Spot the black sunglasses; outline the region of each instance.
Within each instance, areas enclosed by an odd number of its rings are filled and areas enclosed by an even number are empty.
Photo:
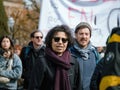
[[[35,36],[33,37],[37,39],[41,38],[42,39],[44,37],[40,36]]]
[[[55,42],[59,42],[61,39],[63,43],[69,42],[68,41],[68,39],[66,38],[54,37],[53,38]]]

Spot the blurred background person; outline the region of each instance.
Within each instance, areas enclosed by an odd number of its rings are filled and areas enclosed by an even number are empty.
[[[19,56],[20,56],[22,48],[22,46],[17,44],[18,45],[14,45],[14,52]]]
[[[14,46],[12,40],[7,36],[2,36],[0,39],[0,48],[4,49],[2,50],[9,51],[10,49],[10,53],[5,53],[5,57],[10,58],[12,59],[8,59],[9,60],[13,59],[11,60],[14,62],[10,62],[12,63],[11,65],[11,69],[9,70],[1,70],[0,72],[0,76],[2,76],[10,79],[10,81],[6,83],[1,83],[0,81],[0,90],[16,90],[17,88],[17,80],[21,77],[22,73],[22,64],[20,59],[14,52]],[[8,62],[7,60],[5,61]]]
[[[80,75],[79,64],[74,56],[72,56],[68,49],[72,44],[73,40],[73,38],[71,34],[71,32],[68,26],[64,25],[57,26],[53,27],[47,34],[46,38],[45,39],[46,48],[45,51],[45,55],[43,57],[39,57],[37,62],[33,70],[31,79],[29,87],[29,90],[82,90],[81,87],[80,81],[81,81]]]
[[[96,47],[98,52],[99,52],[100,58],[101,60],[104,56],[105,52],[105,46],[98,46]]]
[[[14,52],[19,56],[20,56],[22,48],[22,46],[18,44],[14,45]],[[23,90],[23,84],[24,80],[25,79],[22,78],[18,79],[18,81],[17,90]]]
[[[38,58],[42,55],[44,54],[45,45],[44,44],[42,38],[43,40],[43,34],[40,30],[36,30],[34,31],[30,34],[30,36],[31,40],[28,45],[23,47],[21,52],[20,57],[22,61],[23,67],[23,72],[22,77],[24,80],[24,89],[28,90],[26,89],[28,89],[29,81],[31,77],[31,72],[37,60],[37,58]]]

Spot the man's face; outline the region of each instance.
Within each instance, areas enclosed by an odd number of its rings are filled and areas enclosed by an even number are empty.
[[[34,37],[32,37],[32,41],[34,46],[36,47],[41,45],[43,43],[42,40],[43,37],[41,32],[36,32],[34,35]]]
[[[90,30],[87,28],[82,28],[84,29],[79,29],[77,33],[75,33],[75,35],[76,39],[80,46],[83,46],[81,47],[86,48],[90,40]]]

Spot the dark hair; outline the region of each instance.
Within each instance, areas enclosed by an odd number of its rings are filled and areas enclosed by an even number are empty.
[[[0,48],[2,48],[2,45],[1,44],[4,38],[8,38],[10,41],[10,45],[11,43],[10,49],[15,47],[14,46],[14,45],[11,38],[8,36],[2,36],[0,39]]]
[[[35,33],[40,32],[42,35],[43,37],[43,35],[42,31],[38,30],[33,31],[30,35],[31,38],[33,38]]]
[[[2,46],[2,42],[4,38],[8,38],[10,42],[10,47],[7,51],[10,51],[11,53],[10,58],[14,57],[13,56],[14,50],[14,45],[11,38],[8,36],[2,36],[0,39],[0,48],[4,50],[5,52],[6,50],[5,51],[3,47]]]
[[[45,41],[46,47],[50,47],[51,49],[52,39],[54,37],[55,33],[60,32],[65,32],[66,36],[67,34],[68,40],[68,47],[67,48],[71,46],[73,43],[73,39],[70,28],[66,25],[58,25],[54,27],[50,30],[49,31],[46,36]]]

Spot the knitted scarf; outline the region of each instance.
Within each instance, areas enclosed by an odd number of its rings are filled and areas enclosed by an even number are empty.
[[[71,65],[70,64],[70,53],[67,51],[64,52],[62,56],[57,56],[53,51],[48,48],[46,48],[45,53],[46,51],[47,59],[48,57],[50,61],[51,60],[55,65],[56,63],[57,69],[56,67],[55,81],[54,86],[54,90],[71,90],[70,83],[68,75],[68,70],[69,70]]]
[[[83,48],[79,45],[77,41],[75,41],[74,47],[76,50],[77,51],[78,51],[80,55],[83,60],[88,60],[89,56],[89,53],[92,48],[90,47],[92,47],[91,42],[88,44],[87,48]]]

